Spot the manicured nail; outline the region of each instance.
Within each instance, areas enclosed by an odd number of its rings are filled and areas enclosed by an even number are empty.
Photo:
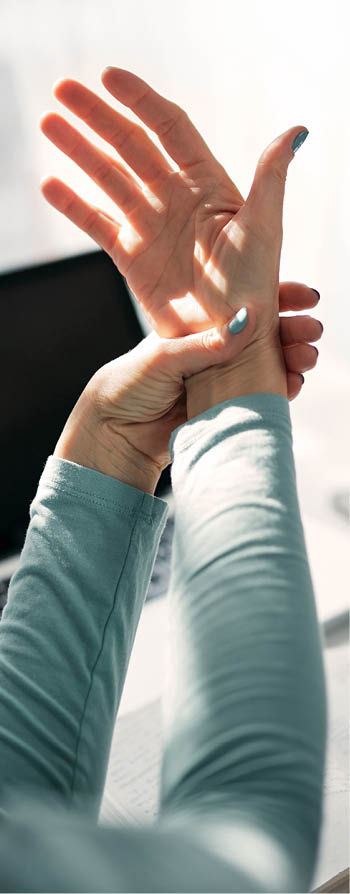
[[[242,307],[236,314],[229,324],[228,328],[231,334],[236,334],[240,332],[245,326],[247,322],[248,318],[247,307]]]
[[[308,130],[304,130],[297,134],[292,144],[292,149],[295,154],[297,150],[298,150],[308,136],[309,132]]]
[[[320,293],[315,289],[311,287],[314,292],[318,295],[318,301],[320,298]]]

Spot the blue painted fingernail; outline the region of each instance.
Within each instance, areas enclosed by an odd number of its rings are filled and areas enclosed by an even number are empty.
[[[300,147],[306,139],[309,133],[309,131],[308,130],[304,130],[297,134],[293,142],[291,147],[295,154]]]
[[[229,324],[228,328],[231,334],[236,334],[240,332],[245,326],[247,322],[248,318],[248,313],[246,307],[242,307],[236,314]]]

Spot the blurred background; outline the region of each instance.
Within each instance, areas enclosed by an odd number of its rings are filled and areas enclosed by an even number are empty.
[[[1,113],[0,118],[0,273],[89,251],[97,244],[45,201],[40,191],[40,179],[47,174],[57,175],[82,196],[122,221],[121,213],[97,185],[44,137],[39,128],[39,119],[46,110],[56,110],[96,144],[112,154],[114,150],[56,100],[51,89],[57,78],[74,77],[83,83],[132,120],[139,120],[106,91],[99,78],[107,64],[129,69],[150,83],[159,92],[183,107],[246,198],[260,154],[277,135],[297,124],[305,125],[311,133],[289,166],[284,209],[284,237],[279,280],[303,282],[321,292],[320,304],[311,312],[325,326],[316,369],[306,373],[301,395],[290,405],[299,496],[320,619],[343,610],[348,605],[349,489],[349,335],[350,313],[348,266],[350,255],[350,223],[348,213],[350,186],[348,3],[337,0],[330,4],[321,0],[298,0],[288,5],[278,0],[215,0],[152,1],[84,0],[2,0],[0,36]],[[136,304],[146,333],[150,326]]]

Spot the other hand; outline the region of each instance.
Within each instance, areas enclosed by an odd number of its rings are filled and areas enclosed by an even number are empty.
[[[162,339],[153,331],[132,350],[101,367],[92,377],[72,411],[53,454],[97,470],[153,494],[162,471],[170,463],[169,442],[173,430],[187,421],[186,396],[183,379],[217,363],[225,363],[242,350],[248,339],[244,329],[236,336],[223,336],[219,328],[176,339]],[[322,336],[321,323],[309,316],[280,318],[280,333],[285,355],[295,370],[310,368],[316,364],[315,349],[301,341],[304,335],[314,342]],[[315,292],[298,283],[283,283],[281,287],[283,306],[293,304],[300,308],[316,300]],[[291,391],[296,395],[301,389],[301,378],[298,372],[289,372],[287,377]]]

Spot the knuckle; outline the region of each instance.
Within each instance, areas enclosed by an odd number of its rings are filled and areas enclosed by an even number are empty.
[[[111,172],[111,165],[105,160],[101,160],[98,164],[93,173],[94,179],[101,183],[105,183],[110,176]]]
[[[97,218],[98,216],[96,211],[90,211],[85,219],[83,227],[88,234],[93,236],[96,231]]]
[[[118,231],[116,233],[112,234],[106,243],[106,250],[109,255],[113,259],[114,259],[114,255],[117,251],[117,247]],[[120,263],[118,263],[118,267],[120,267]]]
[[[157,129],[158,135],[161,137],[167,136],[173,128],[177,125],[180,120],[184,120],[187,116],[187,114],[181,107],[176,104],[172,104],[172,113],[170,117],[164,120],[160,124]]]
[[[274,180],[279,184],[283,186],[285,186],[287,178],[287,170],[284,168],[278,167],[280,166],[273,165],[271,168],[271,175]]]
[[[118,150],[122,149],[127,144],[128,140],[132,137],[133,129],[128,129],[126,132],[124,128],[123,129],[119,127],[112,132],[110,139],[111,144],[115,146]]]
[[[202,343],[204,350],[207,350],[208,352],[212,352],[216,345],[216,341],[215,337],[216,333],[211,330],[209,330],[204,332],[202,336]]]
[[[74,209],[76,202],[75,198],[73,198],[68,201],[63,210],[64,214],[69,217],[74,214]]]
[[[98,109],[101,105],[101,99],[97,98],[96,101],[94,101],[90,107],[88,112],[85,116],[85,120],[88,125],[93,125],[96,109]]]
[[[151,93],[151,89],[149,85],[146,85],[146,88],[139,97],[135,100],[134,99],[133,109],[136,110],[141,104],[141,108],[144,103],[145,99],[147,100],[147,98]]]
[[[82,136],[80,134],[75,140],[74,144],[71,147],[68,154],[70,158],[74,161],[76,160],[80,153],[81,148],[84,144],[84,140]]]
[[[204,350],[207,350],[208,354],[212,354],[223,348],[224,344],[224,338],[222,333],[217,329],[212,329],[204,332],[202,337],[203,341],[202,342]]]

